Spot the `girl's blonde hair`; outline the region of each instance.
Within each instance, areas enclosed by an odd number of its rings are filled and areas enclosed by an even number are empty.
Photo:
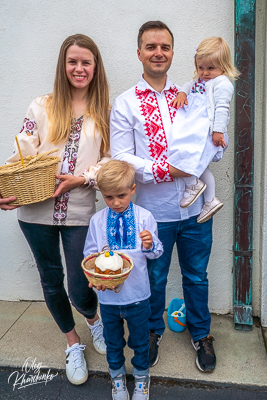
[[[104,191],[106,194],[110,191],[115,191],[119,193],[127,188],[132,189],[135,182],[135,169],[133,165],[125,161],[115,160],[111,160],[106,163],[101,167],[96,176],[97,184],[101,192]]]
[[[53,91],[49,96],[46,103],[49,125],[49,131],[48,135],[50,142],[55,143],[68,138],[74,118],[72,106],[70,85],[66,73],[66,53],[68,48],[72,45],[76,45],[82,48],[86,48],[92,52],[95,62],[95,69],[93,78],[88,87],[88,98],[87,111],[85,116],[89,115],[95,121],[95,129],[99,130],[102,137],[101,152],[107,151],[109,147],[109,89],[107,80],[101,56],[98,48],[92,39],[82,34],[75,34],[67,38],[61,46],[57,65]]]
[[[195,67],[196,69],[194,73],[194,78],[198,78],[197,65],[197,60],[203,59],[208,57],[214,65],[221,68],[224,76],[225,75],[232,80],[236,80],[240,74],[233,64],[231,60],[231,56],[229,47],[227,43],[223,38],[219,37],[211,37],[203,40],[199,45],[196,51],[194,59]]]

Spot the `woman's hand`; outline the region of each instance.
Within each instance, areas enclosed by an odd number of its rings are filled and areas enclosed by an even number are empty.
[[[53,198],[54,198],[69,191],[73,188],[82,186],[85,181],[85,178],[82,176],[64,175],[56,175],[56,178],[60,180],[62,180],[52,197]]]
[[[147,250],[150,250],[152,248],[153,242],[152,234],[148,231],[147,230],[143,230],[139,235],[141,239],[143,247]]]
[[[13,197],[5,198],[1,198],[0,196],[0,209],[5,211],[7,210],[11,210],[21,207],[18,205],[10,205],[8,204],[16,200],[16,197],[12,196]]]
[[[188,105],[187,97],[186,93],[182,92],[179,92],[177,96],[174,100],[171,101],[172,106],[177,109],[179,109],[179,107],[183,107],[184,105]]]
[[[224,134],[220,132],[213,132],[212,138],[214,145],[218,147],[218,146],[222,146],[220,147],[224,148],[226,147],[226,144],[224,138]]]

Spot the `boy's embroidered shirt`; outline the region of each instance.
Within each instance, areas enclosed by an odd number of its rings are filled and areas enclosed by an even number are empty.
[[[107,234],[108,244],[112,250],[127,249],[136,249],[136,225],[132,201],[126,210],[122,213],[117,213],[111,209],[109,209],[107,217]]]
[[[102,251],[103,247],[108,244],[112,250],[123,252],[133,259],[134,266],[130,274],[119,293],[108,290],[104,292],[100,291],[98,293],[100,303],[105,304],[123,305],[130,304],[147,299],[150,295],[150,288],[146,258],[152,259],[161,256],[163,252],[163,247],[157,235],[157,224],[151,213],[147,210],[130,202],[129,208],[122,214],[126,214],[125,219],[127,222],[127,245],[123,245],[123,236],[122,223],[120,223],[120,239],[123,247],[119,247],[116,238],[116,219],[121,214],[113,212],[107,207],[97,213],[91,218],[84,248],[84,257],[94,253]],[[147,230],[152,233],[153,241],[153,247],[150,251],[146,251],[143,247],[139,235],[143,230]]]

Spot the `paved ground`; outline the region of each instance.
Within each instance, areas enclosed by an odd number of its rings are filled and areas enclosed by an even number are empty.
[[[27,400],[52,399],[98,399],[110,399],[110,383],[108,379],[106,358],[96,353],[93,347],[91,338],[83,318],[74,311],[77,330],[82,338],[82,343],[86,345],[85,355],[91,376],[87,383],[79,387],[69,384],[64,375],[65,345],[64,339],[43,302],[0,302],[0,367],[4,368],[0,374],[0,399],[23,399]],[[258,400],[267,399],[267,357],[262,330],[257,321],[254,325],[252,331],[235,331],[232,316],[212,315],[212,323],[211,332],[216,339],[214,343],[217,357],[217,366],[215,372],[211,374],[203,374],[195,367],[195,360],[196,354],[190,343],[190,336],[187,330],[181,333],[175,333],[166,328],[160,348],[160,362],[150,371],[152,378],[151,399],[191,399],[197,400],[212,399]],[[59,373],[52,381],[19,389],[19,384],[13,388],[14,373],[8,382],[11,373],[17,371],[21,377],[23,365],[28,358],[41,366],[41,370],[46,373],[50,369],[56,369]],[[133,382],[131,378],[131,363],[132,351],[126,347],[125,352],[127,361],[126,368],[129,375],[129,391],[133,391]]]
[[[53,374],[59,373],[53,380],[45,385],[44,383],[25,387],[17,386],[13,389],[15,369],[0,369],[0,398],[4,400],[71,400],[104,400],[111,399],[111,384],[107,375],[99,374],[91,374],[87,382],[80,386],[71,385],[62,371],[57,371],[53,370]],[[186,382],[181,383],[171,380],[163,380],[152,378],[150,393],[151,400],[160,400],[164,399],[173,400],[183,399],[190,400],[267,400],[267,389],[256,387],[231,387],[224,385],[213,385],[197,384]],[[134,382],[132,376],[127,376],[127,386],[131,396],[134,388]]]

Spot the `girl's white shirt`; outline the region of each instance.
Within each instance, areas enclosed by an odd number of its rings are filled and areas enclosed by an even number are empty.
[[[227,127],[229,123],[230,119],[230,105],[232,97],[234,91],[234,87],[232,83],[228,77],[224,75],[219,76],[210,80],[205,83],[207,104],[207,110],[209,118],[210,124],[210,135],[215,131],[216,132],[227,133]],[[195,82],[195,79],[185,83],[179,91],[180,92],[184,92],[188,95],[190,93],[191,89]]]
[[[28,121],[32,121],[33,128],[27,135],[24,128],[17,136],[23,157],[30,155],[34,156],[55,149],[59,150],[51,155],[58,156],[61,160],[58,165],[57,174],[61,172],[63,158],[65,149],[66,141],[62,140],[57,144],[50,143],[47,138],[48,126],[48,121],[45,106],[48,95],[35,99],[30,105],[25,117],[24,124]],[[81,176],[85,172],[87,180],[95,178],[97,170],[106,162],[110,159],[110,154],[106,153],[100,161],[100,148],[102,139],[99,131],[94,128],[94,122],[90,117],[86,117],[83,122],[81,131],[76,163],[74,172],[74,176]],[[66,222],[66,226],[87,226],[91,217],[95,212],[95,205],[96,193],[95,189],[89,189],[82,187],[76,187],[70,191]],[[55,199],[48,199],[40,203],[36,203],[18,208],[18,219],[25,222],[53,225],[53,218]],[[7,163],[17,162],[20,158],[16,143],[14,143],[14,151],[12,156],[8,158]]]

